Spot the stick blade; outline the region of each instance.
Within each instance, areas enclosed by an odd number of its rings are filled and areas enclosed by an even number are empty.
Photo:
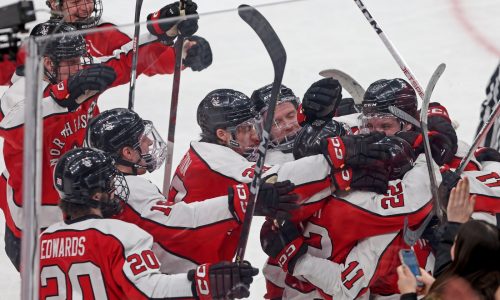
[[[429,105],[431,96],[436,85],[441,76],[445,70],[446,68],[446,64],[442,63],[436,68],[436,69],[432,75],[426,88],[422,105],[420,116],[422,123],[427,124],[427,112]]]
[[[351,95],[354,100],[355,104],[359,105],[362,103],[365,92],[365,89],[352,77],[348,74],[340,70],[336,69],[327,69],[319,72],[319,76],[320,75],[327,78],[332,78],[338,80],[342,87]]]
[[[253,7],[248,5],[243,4],[238,7],[238,14],[257,34],[263,43],[272,60],[273,66],[278,76],[280,73],[282,78],[287,58],[285,49],[275,31],[265,17],[257,10]]]
[[[400,109],[394,106],[389,106],[388,109],[393,115],[409,123],[410,123],[418,128],[420,128],[420,122],[417,120],[412,116]]]

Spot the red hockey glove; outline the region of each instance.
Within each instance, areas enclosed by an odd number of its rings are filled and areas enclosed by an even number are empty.
[[[289,221],[285,221],[278,229],[271,220],[267,220],[263,225],[261,229],[260,236],[261,244],[262,248],[266,254],[276,260],[282,269],[286,272],[292,274],[296,263],[299,258],[307,252],[307,244],[305,244],[303,238],[293,223]]]
[[[113,68],[101,64],[93,65],[87,68],[83,69],[72,75],[68,79],[56,84],[50,86],[49,89],[50,94],[57,102],[61,106],[68,108],[69,111],[74,111],[79,105],[93,97],[97,94],[101,93],[109,87],[116,78],[116,74]]]
[[[453,144],[447,136],[436,131],[430,131],[428,133],[432,156],[435,162],[440,166],[452,160],[454,156]],[[417,155],[424,153],[424,149],[423,140],[421,133],[414,131],[407,131],[403,132],[397,132],[395,135],[407,141],[412,146],[415,151]]]
[[[290,211],[297,209],[299,205],[297,202],[298,196],[292,192],[295,187],[289,180],[282,182],[277,182],[273,184],[269,183],[263,183],[260,188],[255,206],[255,216],[266,216],[279,219],[286,219],[290,217]],[[229,188],[228,194],[229,206],[237,220],[241,223],[243,220],[250,194],[249,187],[243,183]]]
[[[240,264],[229,262],[220,262],[216,264],[204,264],[199,266],[194,270],[188,271],[188,279],[193,282],[192,288],[193,292],[200,300],[219,299],[236,299],[247,298],[250,294],[249,289],[250,285],[253,281],[253,276],[257,275],[259,270],[251,266],[249,262],[246,261]]]
[[[475,158],[480,162],[489,161],[493,161],[500,162],[500,152],[495,149],[488,147],[479,147],[474,153]]]
[[[382,139],[386,135],[379,132],[369,134],[351,135],[329,138],[321,142],[322,151],[332,167],[332,169],[341,169],[347,166],[352,167],[379,168],[384,166],[384,161],[390,158],[389,145],[375,143]]]
[[[428,131],[435,131],[446,136],[450,140],[451,144],[451,149],[453,156],[456,152],[458,147],[458,142],[456,132],[453,127],[447,111],[445,107],[436,102],[432,102],[429,106],[428,111]],[[447,163],[448,161],[444,162]]]
[[[146,20],[151,21],[146,25],[149,32],[168,44],[172,44],[175,37],[179,34],[185,36],[193,35],[198,30],[198,23],[197,4],[190,0],[186,0],[185,15],[195,15],[186,20],[179,21],[179,19],[167,23],[165,19],[178,17],[180,16],[179,3],[178,1],[168,5],[155,12],[148,15]],[[172,32],[172,28],[177,24],[177,31]]]

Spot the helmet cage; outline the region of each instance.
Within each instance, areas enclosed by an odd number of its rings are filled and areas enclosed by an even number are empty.
[[[245,158],[250,161],[256,161],[257,157],[258,148],[259,144],[252,146],[242,146],[237,137],[239,133],[246,134],[254,130],[259,138],[259,141],[262,137],[262,133],[263,129],[262,118],[256,117],[245,121],[235,126],[227,127],[226,129],[231,135],[230,139],[228,142],[228,147],[239,150]]]
[[[409,123],[395,116],[391,113],[385,113],[381,112],[383,113],[373,113],[363,114],[360,116],[361,120],[361,124],[360,131],[361,134],[366,134],[375,131],[383,131],[383,127],[382,130],[380,130],[374,129],[370,121],[373,119],[382,119],[393,120],[399,124],[399,129],[398,127],[397,131],[404,131],[405,126]]]
[[[166,158],[167,152],[167,145],[158,132],[151,121],[145,120],[143,121],[144,127],[142,134],[138,138],[136,143],[133,148],[137,150],[141,153],[141,157],[146,163],[146,168],[150,173],[157,169],[162,165]],[[142,142],[146,142],[150,143],[148,146],[147,152],[143,153],[141,146]]]
[[[88,17],[83,20],[81,20],[70,22],[65,22],[79,29],[87,29],[92,28],[99,24],[99,22],[102,16],[103,8],[102,4],[102,0],[93,0],[94,4],[93,12]],[[73,6],[68,6],[67,2],[62,0],[55,0],[56,5],[60,11],[51,11],[52,16],[51,19],[57,19],[55,20],[63,19],[64,16],[68,14],[69,9],[75,7]],[[49,0],[45,3],[51,8],[50,2]],[[80,10],[79,5],[75,6],[76,7],[79,12]],[[85,2],[92,1],[92,0],[85,0]]]

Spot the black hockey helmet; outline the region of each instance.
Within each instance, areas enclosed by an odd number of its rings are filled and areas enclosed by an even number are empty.
[[[103,11],[102,0],[85,0],[88,1],[93,1],[93,9],[91,14],[86,17],[81,19],[77,21],[66,21],[66,23],[70,24],[78,29],[85,29],[92,28],[99,24]],[[65,0],[46,0],[46,4],[51,10],[51,20],[62,20],[64,16],[68,14],[68,10],[72,7],[68,7],[68,5],[63,5]],[[77,8],[77,12],[79,15],[83,15],[79,8]],[[53,7],[52,3],[55,5],[55,11]]]
[[[318,119],[311,123],[307,122],[299,132],[295,140],[293,151],[294,158],[297,159],[322,153],[321,152],[321,141],[329,137],[342,136],[352,133],[350,129],[346,124],[330,119],[325,121],[325,120]]]
[[[405,174],[411,169],[412,169],[416,158],[416,155],[411,145],[405,140],[399,137],[395,136],[385,136],[384,138],[377,142],[377,144],[382,144],[389,145],[389,151],[391,158],[387,162],[387,166],[389,169],[389,179],[392,180],[398,179],[402,179]]]
[[[114,158],[118,164],[132,167],[135,174],[137,173],[137,168],[145,168],[150,172],[156,170],[163,162],[166,156],[166,144],[157,132],[151,121],[144,120],[136,113],[125,108],[116,108],[102,112],[90,120],[87,129],[86,138],[86,142],[88,146],[99,149],[106,152]],[[121,156],[120,151],[127,146],[128,146],[140,152],[141,158],[138,162],[131,162],[124,160]],[[143,139],[147,139],[148,147],[148,153],[143,153],[145,149],[141,149],[141,143]],[[142,158],[146,164],[144,166],[140,164]]]
[[[248,96],[238,91],[230,89],[218,89],[209,93],[200,103],[197,110],[197,122],[202,130],[202,134],[214,135],[217,129],[224,129],[236,126],[257,116],[258,115],[255,104]]]
[[[384,114],[391,114],[387,107],[394,106],[417,118],[417,97],[415,91],[411,85],[403,79],[399,78],[393,79],[381,79],[371,84],[366,91],[362,103],[362,111],[364,115],[377,114],[381,113]]]
[[[254,102],[258,111],[262,113],[264,111],[268,108],[271,97],[272,83],[259,88],[252,93],[251,98]],[[300,104],[299,98],[295,95],[291,89],[282,84],[281,84],[279,92],[278,104],[284,102],[291,102],[297,109]]]
[[[86,148],[76,148],[65,153],[57,162],[54,172],[54,184],[56,189],[59,193],[61,200],[70,203],[101,209],[103,216],[107,217],[119,213],[122,208],[122,203],[128,200],[129,191],[128,186],[122,174],[115,168],[113,159],[102,151],[96,149]],[[109,193],[110,197],[107,201],[98,201],[91,198],[97,192]]]
[[[36,25],[31,32],[30,35],[35,37],[46,36],[53,34],[62,34],[62,36],[45,40],[41,43],[38,50],[42,51],[42,56],[48,56],[54,63],[64,59],[68,59],[85,56],[87,53],[86,44],[85,40],[81,34],[75,33],[76,28],[68,24],[51,20]]]
[[[57,38],[51,37],[43,40],[38,43],[38,48],[41,56],[50,58],[53,65],[53,69],[51,73],[46,69],[43,71],[52,84],[60,81],[59,74],[59,65],[62,60],[76,59],[79,58],[78,62],[79,66],[83,63],[88,64],[92,63],[92,59],[87,52],[86,43],[82,35],[77,33],[75,28],[72,26],[61,22],[57,22],[52,20],[36,25],[31,32],[31,36],[39,37],[48,36],[54,34],[58,34]]]

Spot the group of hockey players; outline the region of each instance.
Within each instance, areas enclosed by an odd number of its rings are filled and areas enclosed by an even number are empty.
[[[106,90],[129,82],[132,68],[132,43],[129,37],[101,19],[101,0],[47,0],[53,15],[49,21],[36,25],[31,36],[59,35],[42,43],[43,81],[43,116],[42,195],[38,218],[40,229],[40,298],[116,299],[181,298],[218,299],[251,297],[248,288],[259,271],[248,262],[234,263],[234,259],[248,202],[262,130],[262,122],[270,106],[272,83],[257,89],[249,96],[227,87],[211,91],[199,102],[196,118],[201,131],[200,139],[192,143],[173,174],[167,197],[143,175],[161,168],[166,156],[166,144],[152,122],[123,107],[100,112],[97,106],[99,95]],[[343,98],[342,87],[336,79],[324,78],[311,84],[301,101],[289,87],[281,85],[270,136],[263,177],[256,202],[255,215],[267,217],[261,229],[260,242],[268,260],[261,269],[266,277],[267,299],[352,299],[373,296],[383,298],[398,295],[399,250],[411,248],[405,241],[405,229],[418,229],[431,212],[446,209],[449,192],[462,181],[453,172],[470,147],[458,137],[445,107],[434,101],[427,112],[433,170],[441,191],[441,204],[433,199],[421,130],[392,114],[388,107],[394,106],[419,119],[417,95],[410,84],[401,78],[377,80],[368,87],[361,104],[355,104],[351,98]],[[4,140],[3,156],[7,167],[0,180],[0,206],[6,218],[5,239],[7,254],[16,268],[20,271],[20,244],[24,221],[22,210],[24,109],[24,53],[20,53],[15,68],[2,68],[3,84],[10,84],[0,103],[0,135]],[[148,32],[139,37],[137,75],[173,74],[176,55],[182,55],[183,68],[201,71],[212,64],[212,54],[209,42],[195,34],[198,28],[196,3],[189,0],[183,10],[188,19],[182,19],[178,1],[148,15],[148,26]],[[462,173],[475,200],[473,217],[498,226],[500,187],[500,152],[490,148],[480,148]],[[413,248],[424,270],[433,271],[435,250],[440,238],[440,219],[434,218]],[[179,34],[185,38],[182,53],[175,53],[173,45]],[[499,260],[491,262],[491,277],[500,278]],[[80,35],[77,29],[107,28]]]

